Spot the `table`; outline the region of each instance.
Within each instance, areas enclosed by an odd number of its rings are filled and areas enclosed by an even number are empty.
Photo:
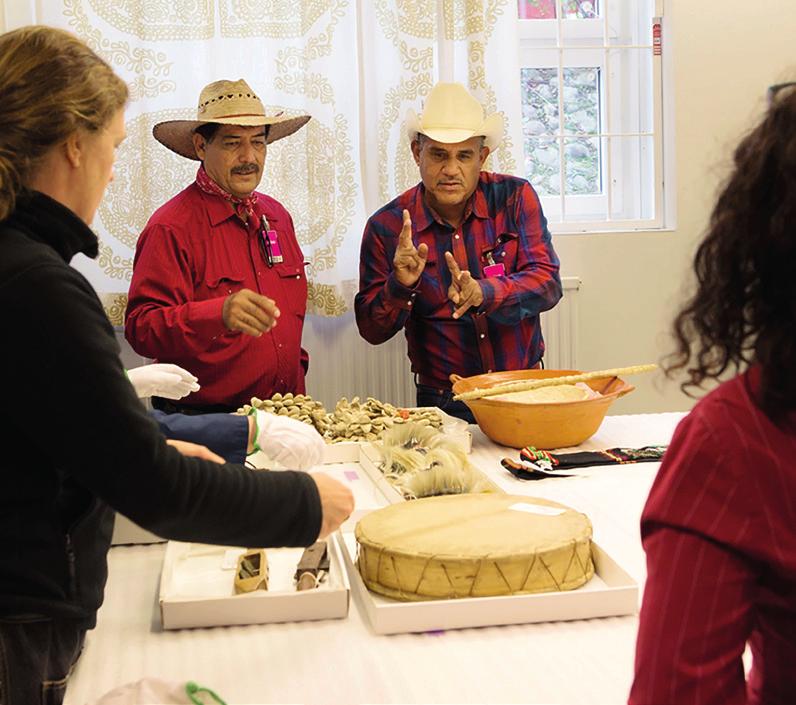
[[[351,705],[357,703],[618,703],[625,702],[631,681],[637,621],[635,616],[386,636],[373,635],[353,599],[347,619],[164,632],[160,627],[157,594],[164,544],[114,547],[109,553],[109,578],[96,629],[88,634],[86,648],[70,681],[65,705],[84,705],[118,685],[151,676],[173,681],[194,680],[215,690],[229,703],[307,703]],[[576,478],[520,482],[500,467],[498,460],[507,455],[517,458],[517,451],[495,445],[475,427],[472,461],[506,492],[558,500],[587,514],[594,524],[594,538],[643,586],[645,563],[638,530],[641,511],[659,463],[616,465],[580,469]],[[596,435],[578,449],[667,444],[683,413],[607,417]]]

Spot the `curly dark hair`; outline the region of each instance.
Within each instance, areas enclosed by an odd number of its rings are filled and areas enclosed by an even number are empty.
[[[696,291],[675,319],[673,328],[677,349],[664,362],[667,374],[685,368],[689,379],[680,386],[689,395],[706,380],[718,380],[728,369],[737,373],[746,365],[759,365],[762,371],[758,404],[770,419],[778,423],[789,410],[796,409],[796,203],[796,87],[788,86],[775,96],[764,118],[741,142],[734,153],[734,169],[724,186],[712,213],[706,236],[698,248],[694,263],[697,285]]]

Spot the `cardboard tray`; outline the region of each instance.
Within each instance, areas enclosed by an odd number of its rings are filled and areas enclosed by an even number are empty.
[[[244,549],[177,542],[168,542],[161,574],[159,599],[162,627],[169,629],[316,620],[347,617],[349,607],[349,584],[337,541],[330,537],[328,543],[330,558],[330,570],[326,579],[317,589],[299,592],[295,590],[292,578],[303,548],[266,549],[270,569],[269,590],[235,595],[233,585],[235,559]],[[222,567],[224,563],[231,565],[227,570]]]
[[[636,614],[638,605],[638,584],[598,545],[592,542],[592,552],[596,571],[593,579],[577,590],[522,595],[402,602],[373,593],[367,589],[356,567],[356,542],[352,531],[337,536],[349,576],[352,594],[375,634],[390,634],[433,631],[486,626],[573,620],[601,617]]]

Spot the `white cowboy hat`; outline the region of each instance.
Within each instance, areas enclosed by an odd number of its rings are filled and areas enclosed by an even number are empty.
[[[152,130],[154,138],[174,152],[190,159],[199,160],[193,144],[193,134],[197,127],[209,123],[214,123],[245,126],[269,125],[266,138],[266,143],[271,143],[295,132],[310,120],[310,116],[285,117],[282,112],[267,117],[262,101],[243,79],[236,81],[220,80],[209,84],[201,91],[197,111],[197,120],[173,120],[157,123]]]
[[[462,84],[440,82],[433,87],[425,102],[423,113],[420,117],[411,108],[406,114],[406,127],[410,140],[414,140],[418,132],[436,141],[448,144],[462,142],[474,136],[485,136],[485,145],[492,151],[498,146],[503,136],[504,122],[502,114],[494,113],[485,118],[483,109],[479,101],[472,96]]]

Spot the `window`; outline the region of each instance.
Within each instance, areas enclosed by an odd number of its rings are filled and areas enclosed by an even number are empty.
[[[526,175],[539,194],[552,229],[556,232],[650,229],[663,227],[662,96],[660,45],[654,46],[653,37],[660,29],[661,0],[518,0],[523,137]]]

